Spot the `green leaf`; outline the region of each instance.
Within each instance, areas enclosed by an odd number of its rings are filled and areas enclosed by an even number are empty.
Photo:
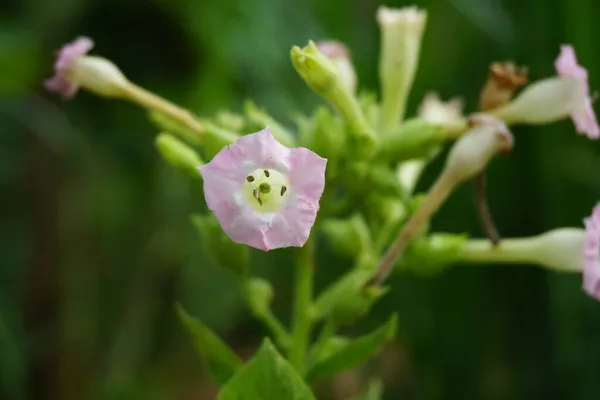
[[[307,374],[307,380],[312,381],[330,376],[345,370],[350,369],[363,362],[381,350],[384,344],[395,337],[397,329],[397,316],[395,313],[385,324],[370,334],[361,337],[351,342],[346,346],[340,349],[325,360],[319,362],[310,368]]]
[[[186,329],[191,336],[195,347],[197,351],[205,362],[210,373],[215,381],[221,384],[225,384],[238,371],[243,367],[243,363],[233,351],[224,343],[207,327],[199,320],[190,316],[181,305],[177,305],[177,311],[180,318]]]
[[[277,351],[269,339],[265,339],[260,349],[255,355],[227,384],[219,394],[218,400],[316,400],[311,391],[296,371]]]

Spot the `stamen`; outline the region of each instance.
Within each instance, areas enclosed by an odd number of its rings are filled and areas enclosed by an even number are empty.
[[[253,191],[253,195],[257,200],[260,206],[264,205],[263,204],[262,199],[260,197],[260,193],[259,189],[254,189]]]
[[[248,182],[252,182],[256,179],[252,176],[250,175],[249,176],[248,175],[246,179]]]
[[[271,175],[270,174],[268,170],[264,170],[264,173],[267,178]]]
[[[287,187],[282,185],[280,193],[280,196],[283,196],[287,190]]]

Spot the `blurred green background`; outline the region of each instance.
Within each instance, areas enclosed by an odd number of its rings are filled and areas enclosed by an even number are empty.
[[[364,0],[52,0],[3,0],[0,5],[0,379],[0,399],[146,399],[212,399],[215,393],[171,307],[178,301],[217,331],[242,354],[251,354],[265,332],[246,310],[233,277],[210,263],[202,252],[199,236],[189,221],[189,214],[204,208],[200,185],[167,166],[154,149],[153,138],[156,132],[143,111],[131,105],[81,93],[70,103],[44,92],[40,82],[51,74],[54,50],[82,33],[96,40],[95,53],[114,60],[134,81],[205,115],[226,107],[237,111],[248,96],[286,123],[292,110],[308,111],[320,102],[295,73],[288,58],[291,45],[333,37],[349,44],[363,89],[377,90],[378,33],[374,15],[378,5],[407,6],[411,2]],[[600,368],[600,306],[580,291],[580,277],[555,274],[534,267],[468,266],[452,268],[432,278],[409,274],[392,278],[393,291],[378,305],[371,316],[353,331],[359,332],[382,322],[393,310],[400,313],[400,333],[395,344],[369,366],[385,376],[387,399],[597,399]],[[508,59],[529,66],[531,80],[550,76],[560,43],[573,43],[581,63],[589,69],[592,89],[600,87],[599,25],[600,3],[594,0],[414,0],[430,14],[409,111],[412,115],[425,92],[436,89],[445,99],[459,94],[472,111],[491,61]],[[569,120],[547,127],[515,128],[516,150],[492,163],[488,182],[491,207],[504,237],[535,234],[557,226],[579,225],[600,195],[598,144],[576,135]],[[434,219],[434,229],[481,235],[473,205],[472,188],[465,184]],[[285,320],[289,319],[291,270],[285,266],[286,250],[263,255],[252,271],[273,280],[277,293],[275,310]],[[328,282],[350,266],[330,257],[325,247],[318,262],[318,282]],[[361,379],[357,372],[338,377],[321,398],[344,399]],[[428,169],[419,187],[424,190],[441,167],[438,159]]]

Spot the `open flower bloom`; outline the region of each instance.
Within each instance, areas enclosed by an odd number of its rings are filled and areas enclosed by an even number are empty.
[[[578,132],[585,134],[591,139],[596,139],[600,138],[600,130],[591,102],[589,95],[588,78],[587,70],[578,64],[573,47],[569,45],[562,45],[560,53],[555,62],[555,68],[560,76],[568,76],[576,78],[584,88],[586,97],[584,107],[574,112],[571,116]]]
[[[594,208],[591,216],[584,220],[586,231],[586,240],[583,255],[583,262],[584,266],[583,273],[583,286],[585,291],[591,296],[600,301],[600,264],[599,260],[600,252],[600,202]]]
[[[269,127],[259,132],[241,137],[235,143],[225,147],[207,164],[198,168],[204,180],[204,191],[208,206],[215,215],[225,233],[235,242],[245,244],[264,251],[278,248],[294,246],[299,247],[303,246],[308,238],[319,208],[319,200],[324,190],[325,180],[326,159],[305,148],[288,148],[279,143],[270,132]]]
[[[56,92],[67,98],[71,98],[77,93],[79,86],[77,83],[67,78],[68,71],[70,70],[77,59],[85,55],[93,48],[94,44],[90,38],[86,37],[80,37],[73,41],[63,46],[58,53],[54,66],[54,76],[45,81],[45,86],[48,90]]]

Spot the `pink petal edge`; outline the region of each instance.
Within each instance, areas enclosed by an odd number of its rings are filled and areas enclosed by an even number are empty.
[[[593,298],[600,300],[600,263],[599,259],[600,253],[600,202],[594,208],[591,216],[585,219],[584,222],[586,229],[586,240],[583,255],[583,288]]]
[[[585,109],[573,114],[572,119],[578,133],[586,134],[589,139],[596,139],[600,138],[600,130],[595,113],[592,106],[592,101],[589,96],[588,73],[586,69],[578,64],[574,48],[570,45],[562,45],[560,53],[555,62],[555,67],[559,76],[570,76],[576,78],[584,85],[587,98],[587,104]]]
[[[93,48],[94,44],[93,40],[87,37],[83,36],[63,46],[58,52],[54,66],[54,75],[50,78],[45,80],[44,85],[46,89],[60,94],[66,99],[70,99],[77,93],[79,86],[75,83],[69,81],[66,77],[66,73],[73,63],[77,58],[86,54]]]

